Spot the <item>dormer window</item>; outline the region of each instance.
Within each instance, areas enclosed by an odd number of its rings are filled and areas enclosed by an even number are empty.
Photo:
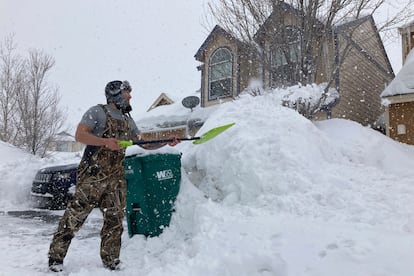
[[[233,56],[231,52],[228,48],[223,47],[216,50],[212,55],[210,59],[209,68],[209,94],[208,96],[209,100],[213,100],[232,96],[232,83],[233,61]]]

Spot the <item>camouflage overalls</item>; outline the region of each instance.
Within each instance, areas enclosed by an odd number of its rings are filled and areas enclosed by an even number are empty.
[[[103,227],[101,231],[101,241],[100,254],[104,265],[109,267],[115,265],[119,262],[120,249],[121,245],[121,237],[123,230],[122,222],[125,214],[126,196],[126,184],[122,162],[125,155],[125,150],[116,151],[112,151],[101,146],[88,146],[86,148],[77,172],[77,185],[73,200],[69,204],[60,222],[56,233],[50,246],[49,259],[63,261],[75,232],[78,231],[94,207],[98,206],[103,214]],[[129,140],[131,131],[127,119],[121,120],[116,120],[111,116],[103,105],[107,118],[103,137],[112,137],[121,140]]]

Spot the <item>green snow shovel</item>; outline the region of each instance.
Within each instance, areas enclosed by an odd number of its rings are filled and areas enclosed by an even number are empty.
[[[201,144],[208,141],[212,139],[226,130],[234,125],[236,123],[232,123],[225,125],[214,128],[208,131],[201,136],[199,137],[183,138],[179,138],[180,141],[184,141],[193,140],[193,144]],[[155,140],[143,141],[139,141],[135,142],[129,141],[119,141],[118,144],[123,148],[127,148],[128,146],[145,144],[166,143],[171,142],[175,139],[170,138],[168,139]]]

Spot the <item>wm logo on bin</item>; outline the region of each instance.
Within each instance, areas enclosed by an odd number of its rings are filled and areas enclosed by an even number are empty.
[[[126,169],[125,172],[125,174],[134,174],[134,170],[132,169]]]
[[[173,173],[171,169],[167,169],[169,170],[157,171],[156,173],[156,177],[158,180],[159,181],[165,180],[173,178]]]

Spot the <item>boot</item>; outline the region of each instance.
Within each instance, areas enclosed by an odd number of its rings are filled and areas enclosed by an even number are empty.
[[[63,271],[63,262],[62,260],[58,260],[50,258],[49,261],[49,270],[53,272],[59,272]]]
[[[108,264],[104,264],[104,267],[110,270],[120,270],[120,261],[119,259],[115,259],[113,263]]]

